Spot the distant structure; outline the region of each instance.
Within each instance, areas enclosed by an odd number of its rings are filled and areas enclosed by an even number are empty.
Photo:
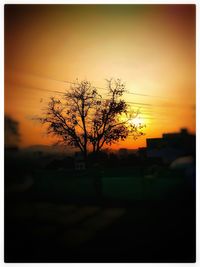
[[[75,155],[75,170],[80,171],[85,170],[86,168],[86,166],[84,158],[83,153],[79,152],[76,152]]]
[[[147,148],[140,148],[138,152],[140,156],[150,158],[155,158],[160,159],[165,163],[170,163],[177,158],[182,156],[193,155],[195,154],[195,143],[196,136],[192,134],[188,133],[187,129],[183,128],[180,132],[176,133],[164,133],[161,138],[150,138],[146,139]]]
[[[20,137],[19,126],[19,122],[12,118],[7,115],[5,115],[4,120],[4,140],[5,152],[8,153],[14,153],[18,151],[19,149]]]

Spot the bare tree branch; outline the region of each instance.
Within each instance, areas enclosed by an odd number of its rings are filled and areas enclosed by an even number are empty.
[[[128,106],[126,102],[121,99],[125,90],[125,86],[119,79],[115,80],[111,79],[107,81],[107,85],[108,93],[110,96],[107,100],[103,100],[101,95],[97,92],[96,88],[92,87],[90,82],[86,81],[82,81],[73,85],[70,90],[67,92],[62,100],[53,98],[50,101],[43,117],[39,118],[42,123],[48,125],[47,133],[58,137],[59,141],[80,149],[84,154],[86,159],[89,147],[92,146],[94,152],[99,152],[105,144],[111,144],[120,140],[124,140],[131,134],[137,136],[142,135],[141,126],[140,130],[129,122],[134,118],[128,110]],[[123,114],[127,118],[123,120],[120,120]],[[138,116],[137,112],[134,116]]]

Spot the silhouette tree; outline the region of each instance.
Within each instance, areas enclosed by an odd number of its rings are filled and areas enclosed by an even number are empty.
[[[17,147],[20,140],[19,127],[19,123],[15,120],[9,116],[7,115],[5,115],[4,121],[5,125],[4,129],[5,139],[5,147],[8,148],[13,147]]]
[[[125,140],[130,133],[136,138],[144,133],[142,131],[143,125],[135,125],[133,122],[133,118],[137,116],[139,112],[131,112],[126,102],[121,98],[125,90],[125,86],[119,79],[115,80],[109,79],[111,80],[107,80],[107,99],[103,99],[95,87],[92,86],[90,82],[84,80],[79,83],[75,83],[71,87],[69,91],[65,93],[63,99],[56,99],[52,97],[40,120],[44,124],[48,124],[47,133],[56,136],[59,142],[78,148],[83,153],[85,160],[87,159],[88,149],[90,149],[94,152],[98,153],[106,144],[110,145],[121,140]]]

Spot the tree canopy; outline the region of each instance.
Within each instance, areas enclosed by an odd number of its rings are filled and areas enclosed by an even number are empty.
[[[47,124],[47,133],[56,136],[58,139],[58,143],[63,143],[78,148],[84,154],[85,158],[90,148],[94,152],[98,152],[106,145],[110,145],[121,140],[125,140],[130,133],[135,138],[143,134],[142,129],[145,125],[137,125],[133,123],[133,119],[138,115],[138,111],[134,112],[130,111],[130,107],[122,98],[125,91],[125,86],[120,79],[115,80],[109,79],[111,80],[106,80],[107,84],[107,97],[104,99],[97,89],[90,82],[85,80],[74,84],[64,95],[61,99],[59,99],[52,97],[43,115],[40,119],[43,124]]]

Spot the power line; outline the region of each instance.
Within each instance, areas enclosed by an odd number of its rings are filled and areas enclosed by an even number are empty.
[[[153,105],[149,106],[150,104],[134,102],[127,102],[132,104],[130,105],[133,106],[135,108],[142,109],[140,116],[149,115],[151,116],[152,115],[154,116],[154,118],[152,117],[151,117],[152,119],[160,119],[165,117],[169,115],[170,114],[162,111],[160,111],[158,112],[154,110],[152,110],[152,106]],[[28,88],[32,90],[46,91],[46,92],[50,93],[54,92],[62,94],[64,94],[64,93],[59,91],[46,89],[37,87],[34,87],[22,86],[20,84],[21,88],[27,89]],[[27,109],[24,105],[24,104],[28,104],[26,105],[25,106],[28,106],[30,109],[30,105],[28,103],[24,103],[23,105],[17,106],[15,107],[22,109],[20,110]],[[39,97],[41,101],[39,102],[43,102],[43,99],[48,99],[49,102],[49,98],[47,97],[43,97],[41,98]],[[146,105],[148,106],[141,106],[143,105],[147,104]],[[106,100],[108,99],[104,99],[102,100]],[[160,106],[158,107],[162,107],[164,106]],[[180,108],[180,106],[177,107]],[[36,107],[32,108],[35,109],[35,108]],[[157,118],[155,118],[156,115]],[[176,115],[177,117],[177,114]]]
[[[65,95],[65,93],[60,91],[47,89],[45,88],[35,87],[31,86],[19,85],[21,88],[34,90],[47,92],[50,93],[55,93]],[[149,107],[153,105],[150,104],[139,102],[126,101],[126,103],[132,104],[135,105],[140,105]],[[102,98],[103,101],[107,100],[109,99]]]
[[[46,75],[33,74],[27,73],[28,75],[35,76],[39,77],[45,79],[43,78],[47,79],[63,83],[67,83],[73,85],[80,85],[80,83],[76,82],[74,82],[66,80],[61,80],[50,77]],[[167,98],[162,96],[158,96],[147,94],[135,93],[126,91],[126,92],[123,93],[127,94],[141,96],[147,97],[151,97],[162,98],[166,99]],[[95,86],[94,86],[95,88],[103,90],[108,91],[108,89],[103,87]]]
[[[181,105],[177,104],[175,105],[167,103],[161,104],[150,104],[142,102],[140,102],[126,101],[126,103],[133,105],[134,105],[135,108],[142,109],[140,108],[149,110],[153,108],[186,108],[186,105]],[[49,93],[54,93],[58,94],[65,95],[65,92],[63,92],[56,90],[52,90],[44,88],[32,86],[27,86],[19,84],[18,86],[22,87],[20,88],[29,89],[27,88],[34,90],[41,91]],[[195,105],[191,105],[187,108],[191,108],[194,109],[195,107]],[[108,100],[103,98],[102,98],[102,100]],[[72,83],[71,81],[70,83]],[[73,84],[75,84],[74,82]]]
[[[188,105],[172,104],[168,103],[158,104],[152,104],[141,102],[126,101],[126,103],[135,105],[144,106],[150,108],[150,107],[155,108],[153,107],[164,108],[185,108],[187,105],[190,108],[194,109],[195,105]],[[36,87],[32,86],[28,86],[20,85],[20,87],[22,87],[26,89],[28,88],[34,90],[44,91],[50,93],[55,93],[63,95],[65,95],[65,92],[63,92],[56,90],[52,90],[44,88]],[[102,98],[102,100],[106,100],[108,99]]]
[[[184,105],[180,105],[174,104],[176,105],[170,104],[150,104],[139,102],[126,101],[126,103],[136,105],[146,106],[151,107],[155,107],[155,106],[163,108],[180,108],[184,107],[184,108],[186,107],[185,103]],[[47,76],[36,74],[32,74],[24,72],[28,75],[35,76],[47,79],[56,81],[58,82],[71,84],[76,85],[74,84],[80,85],[80,83],[76,82],[69,81],[65,80],[61,80],[57,79]],[[44,91],[52,93],[63,94],[63,95],[66,93],[59,91],[55,90],[43,89],[45,88],[31,87],[33,88],[31,89]],[[155,96],[147,94],[142,94],[129,92],[125,92],[123,93],[128,94],[142,96],[148,97],[165,98],[167,97]],[[108,91],[108,89],[101,87],[96,86],[95,88]],[[190,107],[191,108],[195,110],[195,105],[189,105]],[[30,86],[27,87],[31,88]]]

